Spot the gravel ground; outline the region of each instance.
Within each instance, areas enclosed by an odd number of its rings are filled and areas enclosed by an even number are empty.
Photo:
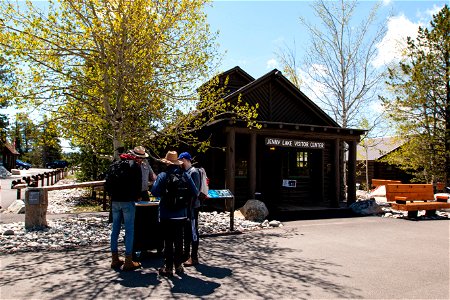
[[[71,249],[88,245],[105,244],[109,243],[111,228],[107,214],[103,213],[93,214],[77,214],[57,219],[47,217],[49,228],[42,230],[25,230],[23,222],[0,224],[0,254],[41,250],[49,251],[56,250]],[[58,190],[49,192],[49,198],[48,215],[70,213],[76,208],[89,202],[89,191],[85,189],[72,189],[68,190]],[[230,216],[228,212],[200,212],[199,219],[199,227],[200,235],[208,235],[221,234],[229,232]],[[236,210],[234,220],[234,229],[239,232],[245,232],[283,226],[280,222],[274,220],[270,221],[266,220],[262,223],[245,220],[241,213]],[[387,203],[378,203],[383,211],[377,216],[393,218],[407,218],[407,213],[391,209]],[[438,211],[436,216],[431,217],[425,216],[425,211],[419,211],[418,220],[433,219],[450,219],[450,211]],[[65,184],[73,182],[73,180],[63,179],[56,184]],[[122,229],[120,239],[123,243],[124,233]]]
[[[19,222],[4,224],[0,224],[0,253],[10,253],[41,250],[51,251],[56,250],[70,249],[87,245],[100,244],[108,244],[110,239],[111,225],[108,221],[108,215],[104,213],[102,214],[86,214],[72,215],[58,219],[47,218],[49,228],[41,230],[25,230],[24,222]],[[49,203],[47,211],[48,215],[70,213],[77,207],[85,204],[89,202],[88,191],[85,189],[71,189],[67,190],[58,190],[49,192]],[[199,219],[199,229],[200,235],[220,234],[229,232],[229,228],[230,216],[229,212],[200,212]],[[234,227],[236,231],[245,232],[282,226],[281,222],[265,220],[263,223],[247,221],[237,210],[234,220]],[[57,184],[66,184],[74,181],[65,179],[58,182]],[[121,235],[119,239],[123,242],[124,234],[124,230],[121,230]]]

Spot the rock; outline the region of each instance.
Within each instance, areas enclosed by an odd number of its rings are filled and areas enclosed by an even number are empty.
[[[0,166],[0,178],[7,178],[11,176],[11,174],[4,166]]]
[[[259,200],[255,200],[251,199],[253,200],[248,200],[243,207],[239,209],[246,219],[249,220],[254,221],[261,222],[267,217],[269,213],[267,208],[265,204]]]
[[[241,212],[239,211],[241,210],[235,210],[234,214],[234,218],[241,219],[245,219],[245,218]]]
[[[386,187],[384,185],[380,185],[382,186],[379,186],[372,191],[371,192],[369,195],[369,198],[378,197],[386,197]]]
[[[3,235],[9,235],[7,236],[14,235],[15,234],[13,230],[9,229],[7,230],[4,232],[3,231]]]
[[[269,222],[269,225],[272,227],[280,227],[281,223],[282,222],[275,220],[273,220]]]
[[[12,175],[21,175],[21,171],[17,169],[12,169],[11,171]]]
[[[356,197],[358,201],[362,200],[366,200],[369,199],[369,195],[368,192],[361,190],[357,190],[356,193]]]
[[[381,207],[376,203],[375,199],[368,199],[370,200],[365,200],[356,202],[350,205],[351,210],[357,214],[364,215],[371,215],[384,213]]]
[[[16,200],[8,207],[7,212],[12,213],[20,214],[24,214],[25,212],[25,205],[24,201],[19,199],[20,200]]]
[[[264,220],[261,224],[261,227],[269,227],[270,225],[269,226],[269,221],[268,220]]]

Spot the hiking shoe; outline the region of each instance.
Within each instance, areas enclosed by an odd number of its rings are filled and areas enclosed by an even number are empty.
[[[182,275],[184,273],[184,269],[182,265],[179,266],[175,268],[175,273],[178,275]]]
[[[173,277],[173,270],[172,268],[168,268],[164,266],[165,267],[159,268],[158,272],[159,274],[159,275],[167,277]]]
[[[189,258],[183,265],[186,267],[195,266],[199,264],[199,263],[198,259]]]

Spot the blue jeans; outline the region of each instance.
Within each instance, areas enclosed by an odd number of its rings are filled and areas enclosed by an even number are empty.
[[[133,250],[134,234],[135,207],[135,202],[118,202],[112,201],[112,217],[113,219],[111,237],[111,252],[118,252],[118,240],[122,222],[122,217],[123,215],[125,230],[125,255],[132,255]]]

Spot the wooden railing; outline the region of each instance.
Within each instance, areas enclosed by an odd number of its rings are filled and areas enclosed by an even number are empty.
[[[94,188],[97,187],[104,187],[105,180],[97,181],[87,182],[68,184],[49,186],[37,187],[28,187],[25,192],[25,228],[28,229],[37,228],[48,227],[46,216],[47,215],[48,199],[48,191],[58,190],[79,188],[90,187]],[[106,211],[106,193],[103,193],[103,207]]]
[[[64,169],[59,169],[52,171],[43,173],[30,176],[22,177],[22,179],[14,180],[11,183],[11,189],[17,189],[17,199],[21,199],[21,190],[30,187],[38,187],[40,181],[41,187],[45,186],[45,178],[46,180],[46,185],[49,186],[54,184],[60,180],[64,178]]]

